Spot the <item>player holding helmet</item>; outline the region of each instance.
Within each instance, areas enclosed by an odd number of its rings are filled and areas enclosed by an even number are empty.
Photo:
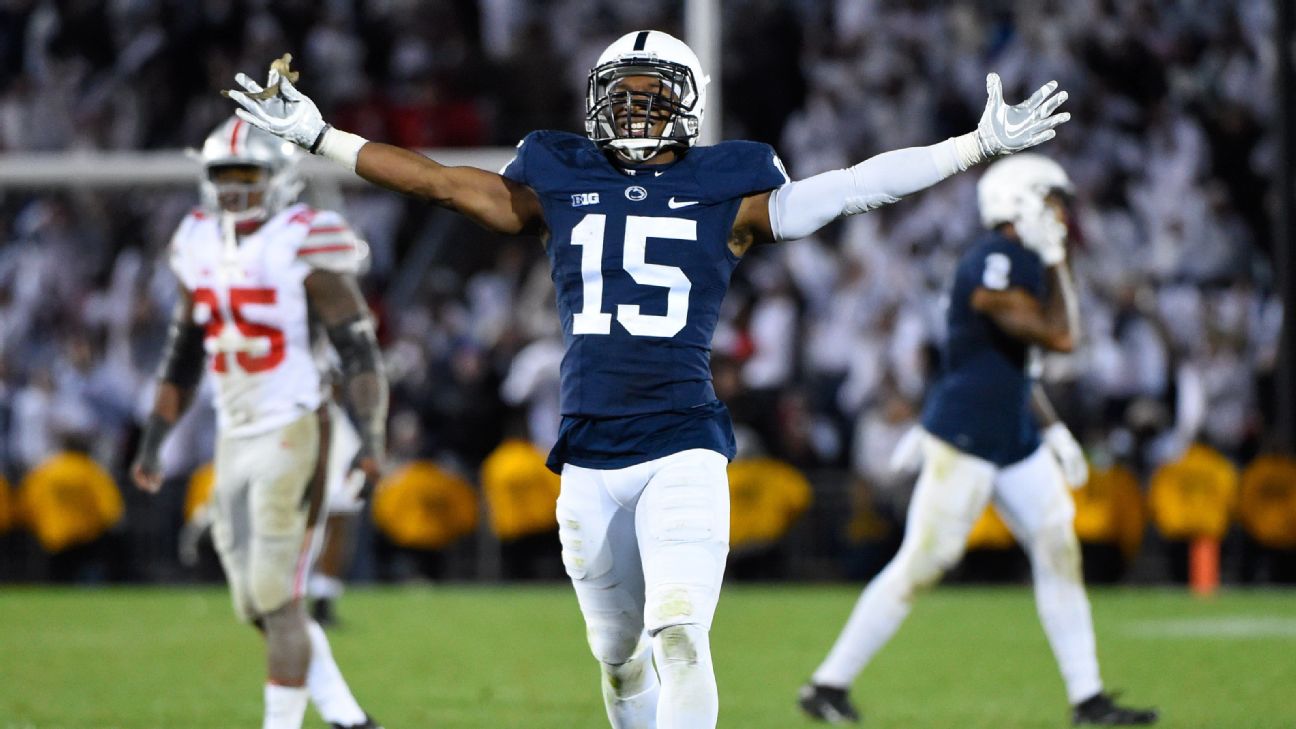
[[[323,491],[322,475],[327,458],[328,424],[320,372],[312,351],[312,341],[322,329],[340,356],[344,395],[362,437],[357,466],[374,479],[383,455],[387,390],[371,321],[355,281],[361,244],[339,214],[292,203],[302,186],[296,171],[297,149],[237,118],[230,118],[209,136],[201,151],[205,175],[201,183],[203,206],[183,219],[170,245],[170,264],[180,283],[180,299],[174,311],[155,399],[132,470],[134,481],[145,491],[156,492],[162,483],[157,454],[168,432],[186,408],[208,362],[215,380],[219,431],[215,463],[213,536],[230,588],[236,614],[262,631],[268,648],[263,729],[300,729],[308,697],[334,727],[376,727],[355,702],[337,667],[322,629],[307,617],[302,601]]]
[[[922,469],[909,508],[904,540],[898,554],[865,590],[831,652],[802,691],[799,704],[811,717],[835,723],[859,721],[846,693],[858,673],[900,627],[918,591],[933,584],[960,559],[973,526],[991,500],[1031,559],[1039,615],[1065,681],[1075,724],[1138,725],[1155,723],[1156,711],[1119,707],[1103,689],[1073,523],[1075,507],[1065,484],[1078,488],[1088,479],[1083,453],[1027,370],[1034,349],[1071,352],[1080,330],[1072,280],[1066,265],[1066,229],[1063,199],[1072,186],[1061,166],[1040,155],[1024,153],[990,165],[977,185],[982,224],[990,231],[963,255],[955,274],[947,316],[948,331],[940,377],[929,394],[922,422]]]
[[[602,691],[612,727],[705,728],[717,724],[718,702],[708,638],[728,550],[727,460],[735,453],[731,423],[711,384],[709,345],[732,270],[753,244],[806,236],[835,219],[891,203],[991,156],[1017,151],[1049,139],[1068,115],[1052,113],[1065,98],[1050,83],[1019,107],[1003,103],[997,77],[989,77],[990,102],[976,131],[932,146],[900,150],[800,181],[789,181],[771,147],[746,141],[696,146],[706,106],[707,77],[688,45],[665,33],[645,30],[625,35],[606,48],[588,77],[585,136],[547,130],[529,134],[501,175],[468,167],[446,167],[413,152],[359,138],[326,125],[314,103],[273,69],[267,81],[275,95],[240,73],[241,91],[229,92],[244,119],[347,166],[371,182],[432,201],[499,233],[541,235],[550,261],[567,348],[560,370],[562,425],[548,463],[562,478],[557,514],[565,564],[586,621],[589,644],[603,671]]]

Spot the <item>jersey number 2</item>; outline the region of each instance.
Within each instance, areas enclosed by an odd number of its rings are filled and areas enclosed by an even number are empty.
[[[273,305],[276,301],[276,291],[271,288],[229,288],[229,302],[233,323],[244,337],[251,338],[265,337],[269,343],[268,352],[260,357],[241,351],[236,353],[235,358],[239,366],[247,373],[258,373],[272,369],[282,362],[285,356],[284,333],[277,328],[246,320],[241,309],[247,305]],[[207,337],[218,337],[224,325],[220,303],[216,292],[209,288],[198,288],[193,293],[193,302],[206,304],[211,311],[206,330]],[[228,371],[227,353],[218,352],[213,355],[213,369],[220,374]]]
[[[992,253],[986,256],[982,279],[983,285],[987,288],[995,290],[1006,290],[1009,286],[1012,261],[1007,255],[1000,253]]]
[[[647,238],[654,238],[697,241],[696,221],[681,218],[626,216],[622,267],[637,284],[667,288],[667,309],[664,315],[643,314],[636,304],[617,304],[616,318],[630,334],[637,336],[672,337],[685,327],[692,284],[680,268],[645,262]],[[573,228],[571,239],[573,245],[582,247],[581,264],[583,301],[582,310],[573,316],[572,334],[610,334],[612,314],[602,311],[603,286],[602,261],[606,221],[606,214],[590,213]]]

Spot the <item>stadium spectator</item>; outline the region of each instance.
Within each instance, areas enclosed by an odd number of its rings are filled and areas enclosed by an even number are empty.
[[[78,435],[64,435],[63,450],[43,460],[24,477],[18,493],[19,509],[28,528],[36,537],[41,547],[49,556],[49,577],[57,582],[102,581],[108,577],[111,531],[122,519],[124,512],[122,497],[112,477],[86,453],[86,440]]]
[[[1238,474],[1236,467],[1220,452],[1204,444],[1195,443],[1177,460],[1163,465],[1153,474],[1149,490],[1148,501],[1153,523],[1167,543],[1171,563],[1170,570],[1172,577],[1180,582],[1188,578],[1188,550],[1192,542],[1199,539],[1222,540],[1232,522],[1237,500]]]
[[[1242,473],[1238,510],[1239,520],[1250,543],[1244,554],[1242,579],[1249,582],[1256,578],[1260,570],[1267,567],[1271,581],[1290,584],[1296,582],[1296,459],[1286,455],[1266,454],[1255,459]]]
[[[785,575],[783,540],[793,525],[809,506],[813,497],[809,481],[801,472],[786,462],[763,456],[749,456],[736,459],[728,467],[730,499],[730,556],[726,571],[729,576],[739,579],[772,579]]]
[[[545,466],[545,453],[528,441],[518,438],[506,438],[484,461],[481,468],[481,484],[488,511],[491,529],[501,544],[502,576],[506,579],[556,577],[561,574],[561,564],[558,558],[561,548],[557,535],[558,526],[555,511],[559,488],[559,477]]]
[[[388,579],[404,579],[419,576],[430,579],[444,578],[447,574],[444,556],[445,549],[476,529],[478,514],[477,495],[470,484],[445,468],[431,461],[413,461],[398,468],[381,481],[373,498],[372,517],[385,543],[380,546],[379,556],[385,563],[380,568]]]
[[[1134,472],[1126,466],[1114,463],[1101,466],[1091,462],[1089,479],[1085,486],[1072,492],[1076,505],[1075,529],[1082,548],[1082,564],[1086,581],[1102,583],[1116,582],[1124,575],[1137,554],[1142,542],[1147,519],[1142,490]]]

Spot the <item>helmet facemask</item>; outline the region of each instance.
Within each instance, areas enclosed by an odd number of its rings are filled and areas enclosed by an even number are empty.
[[[700,130],[700,119],[695,110],[699,96],[697,82],[691,69],[683,64],[646,57],[624,57],[597,66],[591,71],[587,87],[586,131],[589,138],[602,148],[611,148],[624,160],[634,163],[644,162],[670,147],[688,148],[696,139]]]
[[[221,164],[207,166],[207,178],[203,184],[211,189],[208,196],[216,211],[231,216],[236,223],[245,223],[253,221],[263,221],[268,215],[267,199],[269,195],[272,172],[269,168],[253,164]]]

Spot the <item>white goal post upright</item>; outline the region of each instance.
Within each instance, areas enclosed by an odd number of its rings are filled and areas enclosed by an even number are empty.
[[[707,109],[698,143],[704,145],[719,142],[723,133],[723,118],[721,41],[720,0],[687,0],[685,10],[685,41],[695,52],[703,69],[710,77],[711,81],[707,89]]]

